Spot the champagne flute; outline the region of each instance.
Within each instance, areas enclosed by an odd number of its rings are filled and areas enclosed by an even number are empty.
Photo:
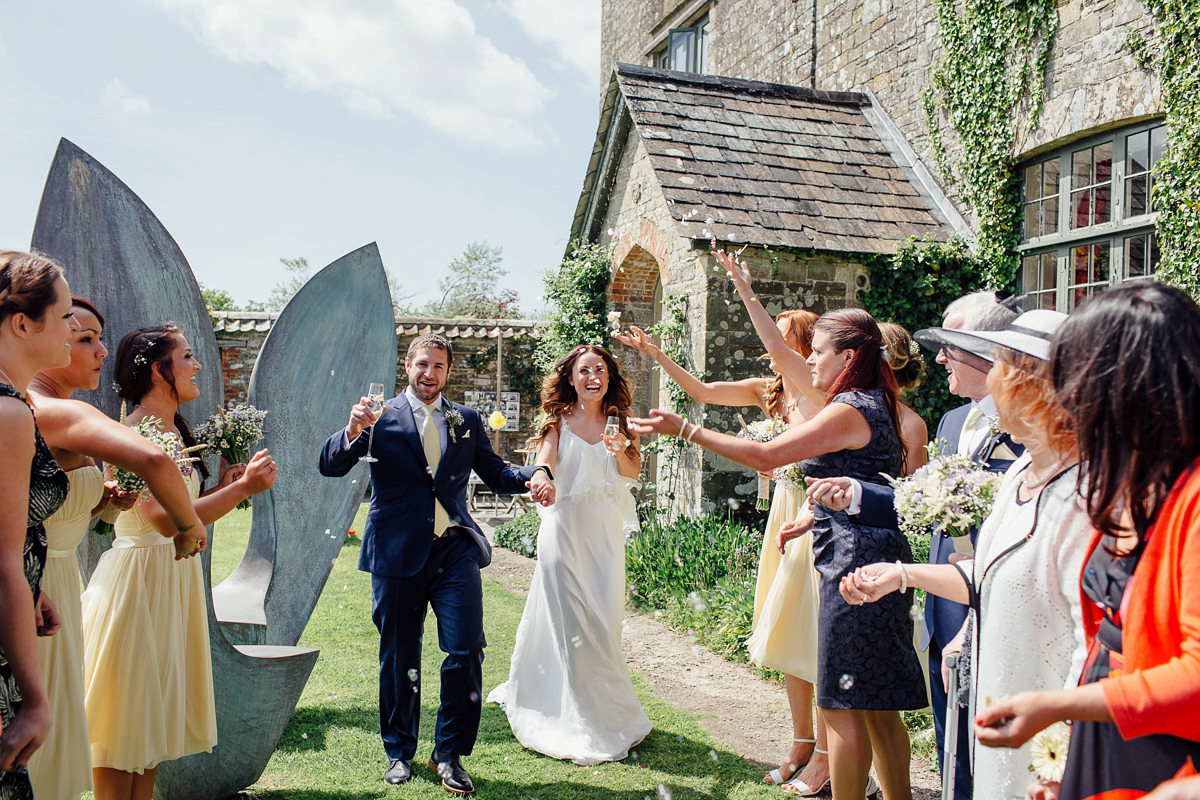
[[[371,383],[366,396],[370,404],[370,410],[374,413],[381,413],[383,406],[383,385],[379,383]],[[371,451],[373,440],[373,436],[375,425],[372,423],[369,433],[367,453],[358,460],[371,463],[379,461],[371,455]]]
[[[618,454],[626,447],[626,443],[620,429],[619,420],[618,416],[608,416],[603,434],[606,448],[614,455]]]

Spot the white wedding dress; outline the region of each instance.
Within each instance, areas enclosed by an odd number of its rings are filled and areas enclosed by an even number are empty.
[[[624,555],[626,533],[636,529],[637,521],[631,489],[635,482],[619,475],[603,443],[588,444],[563,424],[559,438],[555,504],[539,511],[542,517],[538,537],[538,558],[523,615],[518,628],[508,681],[490,692],[488,702],[498,702],[505,711],[515,736],[526,748],[583,765],[621,759],[651,731],[651,725],[636,696],[622,653],[621,632],[626,590]]]

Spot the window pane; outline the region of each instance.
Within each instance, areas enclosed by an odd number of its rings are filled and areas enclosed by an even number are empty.
[[[1059,205],[1057,197],[1052,197],[1043,201],[1043,234],[1049,234],[1058,232],[1058,209]]]
[[[1089,274],[1090,250],[1089,246],[1081,246],[1073,248],[1073,272],[1072,285],[1078,285],[1087,283]]]
[[[1147,171],[1149,163],[1149,131],[1145,131],[1126,137],[1127,158],[1126,165],[1126,174],[1131,175]]]
[[[1039,256],[1024,256],[1021,261],[1020,277],[1019,284],[1022,287],[1021,292],[1025,294],[1035,293],[1038,289],[1038,268]]]
[[[1095,199],[1095,206],[1092,218],[1092,223],[1097,224],[1109,221],[1110,217],[1111,206],[1110,199],[1111,189],[1108,184],[1103,184],[1093,190],[1093,196]]]
[[[1057,157],[1043,163],[1043,196],[1054,195],[1058,195],[1059,165],[1059,160]]]
[[[669,69],[688,72],[693,71],[692,60],[695,32],[692,28],[671,30],[669,42],[670,62]]]
[[[707,54],[710,23],[706,17],[698,26],[699,32],[697,43],[696,71],[702,74],[707,72]]]
[[[1090,224],[1091,194],[1089,189],[1072,193],[1072,204],[1071,227],[1074,228],[1086,227]]]
[[[1160,259],[1160,255],[1157,242],[1157,233],[1152,233],[1149,238],[1150,250],[1148,262],[1148,269],[1147,274],[1152,275],[1156,272]]]
[[[1109,243],[1105,242],[1092,245],[1092,262],[1091,267],[1092,275],[1091,280],[1094,282],[1103,282],[1107,283],[1110,279],[1110,255],[1111,247]]]
[[[1111,181],[1113,145],[1111,141],[1097,145],[1094,149],[1094,162],[1095,166],[1094,177],[1094,182],[1099,183]]]
[[[1124,246],[1125,256],[1125,264],[1124,273],[1126,278],[1134,278],[1146,276],[1146,236],[1126,237]]]
[[[1147,213],[1147,186],[1148,176],[1144,174],[1127,180],[1126,187],[1125,204],[1126,208],[1125,213],[1127,217],[1141,215]]]
[[[1091,148],[1075,151],[1072,155],[1072,187],[1080,187],[1089,185],[1091,181],[1092,170],[1091,153]]]
[[[1024,178],[1023,189],[1024,199],[1027,201],[1035,200],[1041,197],[1042,181],[1042,165],[1036,164],[1026,168]]]
[[[1154,166],[1162,156],[1166,142],[1167,130],[1165,126],[1158,126],[1150,131],[1150,156],[1149,165]]]
[[[1040,203],[1034,202],[1024,206],[1023,238],[1032,238],[1041,235],[1039,222],[1040,218]]]
[[[1055,253],[1044,253],[1041,257],[1042,272],[1041,285],[1040,289],[1047,290],[1054,290],[1057,286],[1057,257]]]

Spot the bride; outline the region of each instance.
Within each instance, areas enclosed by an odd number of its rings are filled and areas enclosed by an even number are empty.
[[[539,445],[537,463],[554,472],[553,486],[535,484],[534,498],[553,505],[543,510],[538,537],[538,559],[516,640],[508,681],[492,691],[487,700],[502,705],[517,739],[529,749],[584,765],[622,759],[652,728],[636,696],[622,655],[621,630],[625,599],[624,547],[626,533],[636,529],[637,520],[631,491],[642,464],[637,437],[625,426],[632,397],[613,357],[599,345],[578,347],[559,361],[542,386],[544,421],[534,439]]]

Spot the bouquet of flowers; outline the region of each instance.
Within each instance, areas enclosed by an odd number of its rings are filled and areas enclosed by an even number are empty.
[[[160,419],[152,415],[147,415],[132,429],[139,434],[157,445],[165,452],[171,454],[177,465],[183,466],[199,460],[192,453],[205,447],[203,444],[182,449],[180,440],[172,433],[161,428],[162,423]],[[145,491],[147,487],[145,480],[138,474],[110,464],[109,471],[118,488],[125,493],[139,493]],[[102,519],[96,522],[95,530],[98,535],[110,535],[113,530],[113,524],[109,521]],[[122,404],[121,421],[125,420],[125,408]]]
[[[195,429],[196,438],[210,451],[225,459],[228,464],[244,463],[248,460],[252,447],[264,437],[263,422],[267,413],[247,404],[240,404],[224,410],[218,407],[217,413],[211,416]],[[242,500],[236,508],[249,508],[249,501]]]
[[[775,480],[792,488],[802,490],[806,488],[803,472],[800,467],[799,462],[775,469],[773,476]]]
[[[886,476],[895,490],[895,506],[902,532],[909,536],[939,534],[953,537],[964,536],[979,526],[992,509],[1002,476],[987,471],[966,456],[950,454],[935,456],[925,465],[906,478],[898,479]]]
[[[772,440],[788,429],[787,423],[779,418],[770,418],[747,424],[739,412],[738,417],[741,427],[738,436],[747,440],[764,443]],[[769,509],[769,478],[765,478],[760,474],[758,480],[756,509],[761,511]]]

